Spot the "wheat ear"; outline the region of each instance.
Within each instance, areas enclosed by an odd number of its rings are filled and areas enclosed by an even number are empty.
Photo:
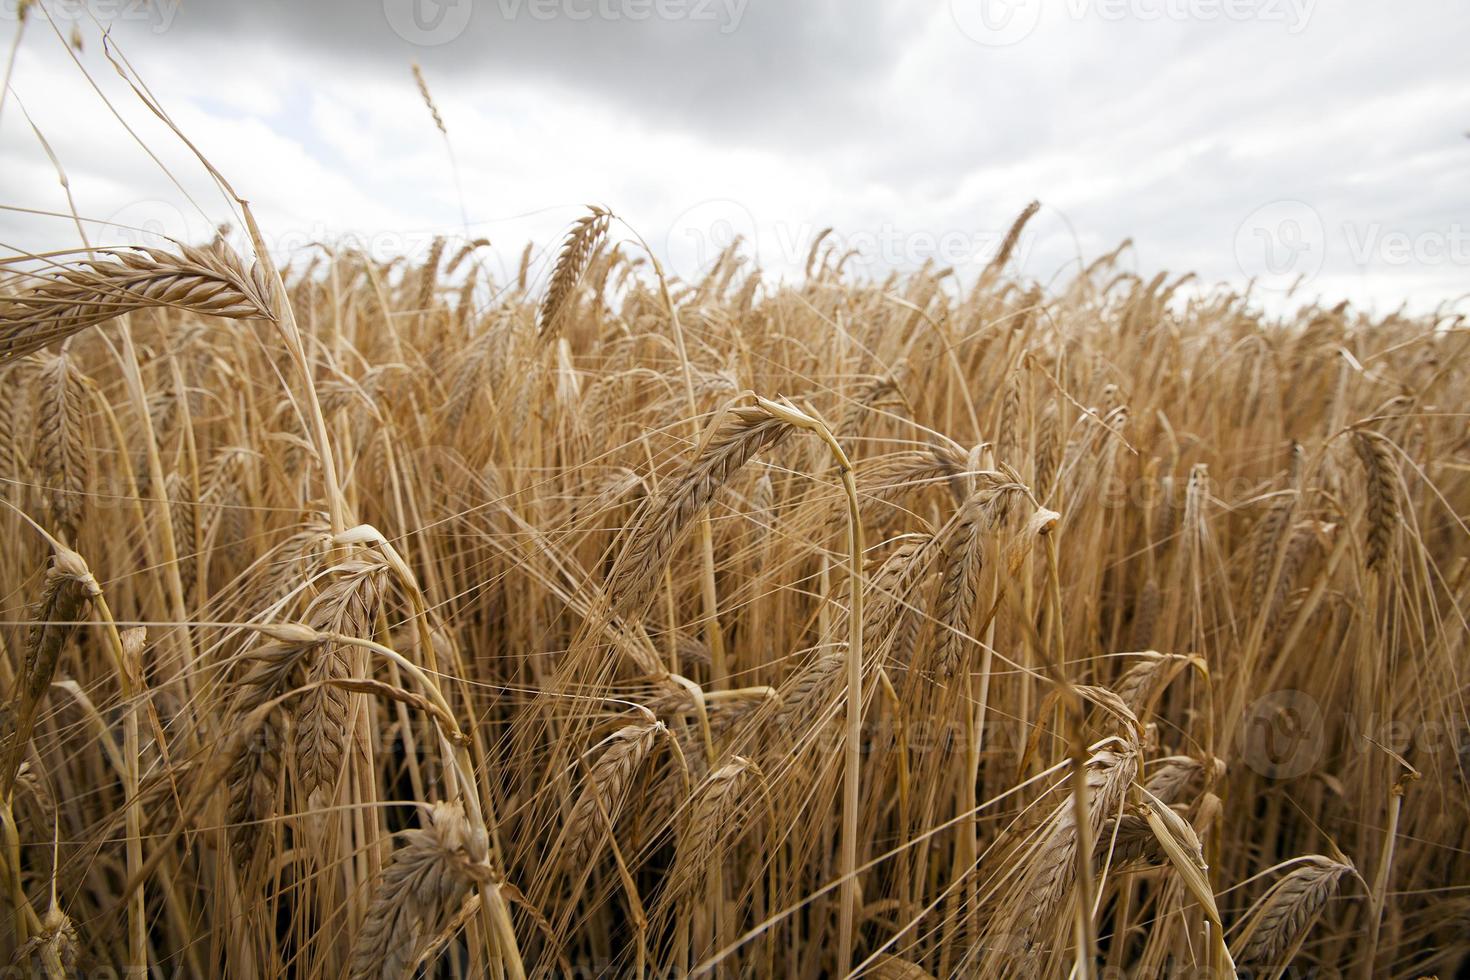
[[[1033,199],[1023,210],[1012,223],[995,256],[983,271],[979,281],[982,287],[991,283],[1001,272],[1011,257],[1019,240],[1024,227],[1039,210],[1041,204]]]
[[[732,408],[701,454],[671,487],[650,503],[650,509],[632,532],[616,564],[608,587],[613,610],[628,617],[640,615],[652,598],[653,588],[684,532],[713,500],[716,494],[756,453],[775,446],[793,430],[792,425],[759,407]]]
[[[865,608],[864,634],[870,639],[874,651],[882,654],[897,653],[903,656],[907,652],[898,641],[903,632],[902,628],[919,619],[910,597],[915,582],[927,571],[934,548],[935,539],[931,535],[915,534],[900,543],[885,559],[870,579],[871,600]]]
[[[868,980],[934,980],[933,976],[913,962],[891,955],[884,955],[877,958],[863,975]]]
[[[433,302],[434,290],[438,276],[438,270],[445,245],[445,237],[436,235],[432,240],[430,249],[425,261],[418,273],[417,295],[415,301],[414,308],[419,311],[428,311]]]
[[[87,260],[38,277],[41,282],[22,294],[0,298],[0,362],[37,351],[91,326],[108,321],[124,313],[152,307],[169,307],[217,317],[273,319],[269,286],[244,268],[232,252],[183,246],[179,256],[154,248],[107,251],[110,258]]]
[[[83,507],[88,459],[83,408],[87,382],[68,354],[63,353],[51,359],[36,378],[36,420],[35,449],[38,457],[37,467],[49,491],[47,503],[55,527],[68,542],[75,543]]]
[[[315,793],[328,790],[338,781],[346,756],[349,691],[331,682],[348,678],[351,674],[346,643],[329,642],[313,646],[307,665],[307,680],[315,685],[302,699],[295,748],[299,785],[308,798]],[[383,567],[374,563],[354,561],[338,569],[334,580],[313,602],[307,617],[309,624],[319,631],[354,637],[370,637],[377,607]]]
[[[846,659],[845,654],[833,653],[820,657],[795,676],[781,692],[781,704],[776,714],[777,727],[792,734],[799,734],[830,702],[830,697],[838,690]]]
[[[953,677],[959,668],[974,612],[978,604],[978,593],[983,562],[981,531],[984,521],[985,504],[980,494],[970,496],[955,516],[944,539],[939,591],[934,604],[934,618],[937,624],[936,673],[941,683]]]
[[[1064,802],[1053,811],[1048,830],[1040,845],[1030,857],[1028,874],[1019,879],[1017,897],[1025,899],[1016,920],[1015,933],[1023,938],[1027,949],[1045,938],[1076,884],[1078,832],[1077,811],[1072,802]],[[1085,772],[1089,800],[1088,813],[1092,840],[1098,840],[1105,821],[1120,811],[1125,795],[1137,772],[1137,754],[1131,750],[1117,751],[1104,749],[1093,753],[1086,765]]]
[[[660,723],[624,726],[609,738],[597,762],[591,769],[581,793],[574,804],[566,825],[566,839],[572,855],[571,867],[575,869],[585,868],[597,844],[605,839],[604,835],[618,818],[633,780],[645,758],[649,755],[664,726]]]
[[[440,112],[432,97],[421,68],[417,62],[413,62],[410,67],[420,95],[426,107],[429,111],[436,127],[442,135],[447,138],[447,129]]]
[[[350,980],[401,980],[408,975],[421,949],[436,933],[449,911],[458,907],[471,887],[491,881],[488,840],[483,831],[474,831],[459,804],[437,803],[430,808],[424,826],[404,833],[404,845],[396,850],[385,871],[353,944],[348,974]]]
[[[1290,534],[1297,496],[1294,490],[1275,499],[1257,527],[1251,571],[1251,596],[1253,609],[1259,614],[1264,611],[1272,594],[1272,575],[1276,572],[1277,558],[1282,548],[1282,540]]]
[[[578,220],[564,241],[553,270],[549,287],[539,311],[539,330],[541,342],[545,343],[559,330],[561,316],[592,256],[606,235],[612,215],[610,211],[597,205],[589,205],[589,213]]]
[[[91,600],[101,595],[101,590],[80,554],[58,546],[46,573],[39,599],[34,609],[27,636],[25,659],[18,688],[12,696],[14,704],[5,731],[0,731],[0,798],[9,801],[25,746],[30,738],[39,706],[49,688],[62,649]]]
[[[80,950],[79,936],[72,920],[56,906],[54,901],[41,923],[41,930],[16,949],[10,960],[8,975],[21,976],[43,976],[57,980],[76,976]]]
[[[245,731],[245,720],[261,712],[257,726],[230,761],[225,779],[228,795],[227,814],[231,829],[230,842],[236,861],[243,869],[257,856],[265,822],[275,815],[282,761],[282,751],[287,735],[285,712],[281,707],[267,707],[272,701],[299,685],[302,662],[320,641],[314,631],[308,629],[300,640],[275,640],[256,649],[248,657],[250,667],[234,686],[234,698],[229,710],[227,731]]]
[[[679,863],[684,870],[674,872],[673,879],[680,884],[695,884],[722,846],[733,841],[739,832],[735,822],[734,808],[748,774],[757,771],[753,761],[736,755],[732,760],[713,771],[696,791],[690,814],[686,840],[681,841]]]
[[[1358,429],[1353,432],[1354,448],[1363,466],[1367,482],[1367,521],[1365,566],[1370,569],[1377,569],[1391,552],[1394,532],[1400,518],[1397,472],[1386,437],[1368,430]]]
[[[1240,970],[1260,969],[1250,975],[1279,977],[1285,970],[1336,889],[1341,878],[1354,871],[1353,866],[1319,855],[1311,855],[1303,864],[1278,881],[1255,903],[1247,914],[1245,927],[1232,945],[1231,954]]]

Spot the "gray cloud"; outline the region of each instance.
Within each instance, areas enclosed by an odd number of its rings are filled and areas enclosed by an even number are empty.
[[[734,138],[836,138],[881,82],[919,22],[911,13],[882,0],[605,0],[300,0],[184,0],[170,31],[170,43],[188,44],[197,35],[264,39],[317,60],[330,59],[340,70],[402,72],[409,60],[419,60],[439,85],[475,87],[492,99],[495,81],[535,80],[564,89],[569,95],[609,103],[655,121]]]

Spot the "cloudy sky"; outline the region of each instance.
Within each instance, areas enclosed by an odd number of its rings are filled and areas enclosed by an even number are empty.
[[[183,146],[155,120],[105,58],[99,25],[109,26],[117,50],[186,134],[254,206],[275,248],[355,235],[379,252],[422,251],[435,233],[488,237],[508,269],[528,239],[547,251],[587,201],[610,205],[680,276],[694,275],[734,233],[774,273],[799,271],[812,235],[827,225],[862,255],[849,268],[875,277],[931,259],[970,274],[982,266],[1012,217],[1033,197],[1044,204],[1019,254],[1025,276],[1053,283],[1129,236],[1136,244],[1126,261],[1141,272],[1196,270],[1206,282],[1255,283],[1260,297],[1278,302],[1299,278],[1297,298],[1349,299],[1363,307],[1431,309],[1470,290],[1470,5],[1461,0],[496,0],[47,0],[25,25],[0,120],[0,243],[9,253],[75,246],[80,240],[42,136],[62,168],[94,244],[148,240],[140,228],[197,241],[233,213]],[[409,67],[419,63],[449,132],[446,146],[419,95]],[[0,51],[9,52],[18,0],[0,0]],[[83,49],[66,48],[75,27]]]

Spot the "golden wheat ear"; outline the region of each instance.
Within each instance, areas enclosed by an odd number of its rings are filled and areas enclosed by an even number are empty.
[[[1356,873],[1352,865],[1319,855],[1312,855],[1303,859],[1305,863],[1279,880],[1252,906],[1245,919],[1245,926],[1232,945],[1231,954],[1239,968],[1252,976],[1279,977],[1289,966],[1344,876]]]
[[[1367,501],[1364,564],[1370,570],[1379,568],[1392,553],[1395,531],[1401,518],[1398,488],[1398,473],[1388,440],[1385,436],[1367,429],[1355,429],[1353,433],[1353,447],[1364,469]]]
[[[404,833],[404,845],[395,851],[385,870],[353,945],[348,972],[349,980],[374,980],[407,976],[425,939],[434,935],[472,887],[490,879],[489,844],[483,832],[475,832],[459,804],[436,803],[430,807],[423,827]]]
[[[547,343],[560,328],[561,318],[592,256],[605,238],[613,215],[611,211],[598,205],[588,205],[589,213],[578,220],[564,241],[553,271],[547,293],[540,307],[538,322],[540,341]]]
[[[659,499],[653,501],[643,521],[630,534],[608,585],[613,610],[629,618],[640,615],[652,599],[653,587],[684,533],[713,500],[718,491],[759,451],[771,449],[794,430],[791,424],[760,407],[739,407],[731,410],[700,455]]]
[[[5,718],[7,731],[0,731],[0,745],[4,749],[0,762],[0,799],[9,800],[26,745],[30,740],[39,707],[50,685],[63,648],[92,599],[100,595],[101,590],[84,561],[74,552],[58,546],[46,572],[41,592],[27,633],[22,674]]]
[[[592,765],[582,792],[574,804],[566,825],[566,840],[572,856],[571,868],[579,874],[615,824],[627,798],[629,789],[644,759],[649,755],[663,726],[656,723],[626,726],[612,735],[597,762]]]
[[[259,272],[246,270],[234,252],[215,248],[201,249],[184,246],[179,255],[152,248],[104,251],[107,259],[92,259],[36,276],[37,281],[25,292],[0,298],[0,363],[43,349],[78,332],[128,312],[155,307],[169,307],[222,318],[274,318],[270,288]]]

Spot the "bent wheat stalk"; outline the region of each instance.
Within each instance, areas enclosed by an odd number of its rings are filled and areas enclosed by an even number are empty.
[[[848,503],[849,633],[847,656],[846,727],[840,868],[842,884],[840,894],[838,968],[845,972],[852,967],[855,920],[858,898],[857,857],[858,813],[860,796],[861,730],[863,707],[863,586],[862,581],[863,531],[852,464],[830,429],[820,418],[798,409],[789,403],[780,403],[757,396],[757,403],[761,409],[793,426],[813,433],[826,445],[836,463]]]

